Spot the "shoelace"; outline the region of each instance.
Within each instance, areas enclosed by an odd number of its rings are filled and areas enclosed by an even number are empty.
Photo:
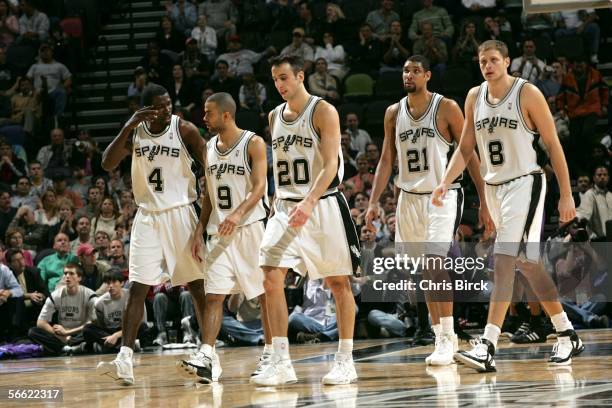
[[[441,352],[445,352],[449,349],[452,349],[453,345],[453,340],[451,336],[444,335],[446,336],[441,336],[436,348]]]
[[[262,371],[267,365],[271,364],[272,360],[272,355],[266,353],[261,355],[258,359],[257,365],[255,371],[258,372]]]
[[[474,348],[471,352],[478,348],[482,349],[482,351],[486,354],[488,350],[488,346],[483,343],[482,342],[481,337],[476,337],[476,338],[469,340],[470,345]]]
[[[350,369],[350,366],[349,361],[342,360],[338,360],[334,362],[334,365],[331,371],[331,374],[336,375],[347,375]]]
[[[560,351],[559,349],[563,347],[563,348],[567,347],[571,350],[573,347],[571,340],[563,340],[559,339],[553,346],[552,350],[553,354],[553,357],[563,357],[563,358],[567,357],[566,355],[562,356],[560,356]],[[568,353],[566,354],[569,354],[569,350]]]

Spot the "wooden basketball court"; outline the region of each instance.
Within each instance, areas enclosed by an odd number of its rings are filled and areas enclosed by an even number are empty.
[[[96,374],[95,367],[99,361],[113,359],[114,355],[46,358],[15,361],[3,361],[0,365],[0,388],[3,392],[1,407],[22,407],[43,406],[31,400],[18,402],[6,399],[7,390],[22,387],[63,387],[63,401],[54,403],[45,402],[44,406],[81,407],[229,407],[252,406],[290,408],[300,406],[335,407],[376,406],[380,407],[433,406],[444,407],[493,406],[612,406],[612,329],[579,332],[587,347],[583,354],[575,359],[571,368],[549,369],[545,361],[555,341],[534,345],[515,345],[502,340],[496,358],[498,373],[479,374],[463,366],[426,368],[423,358],[432,351],[432,347],[409,348],[407,339],[355,341],[354,359],[360,379],[356,384],[344,386],[323,386],[319,381],[329,368],[338,343],[292,346],[291,351],[299,383],[277,388],[256,387],[247,382],[261,349],[251,347],[218,349],[224,372],[218,385],[197,385],[179,376],[174,363],[185,351],[146,352],[135,355],[135,385],[130,387],[118,386],[109,377]],[[463,341],[459,347],[464,348],[469,345]]]

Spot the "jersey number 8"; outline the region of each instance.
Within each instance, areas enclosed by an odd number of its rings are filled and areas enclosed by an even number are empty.
[[[489,142],[488,147],[489,155],[490,159],[490,163],[494,166],[502,165],[504,162],[504,155],[502,154],[503,148],[503,143],[499,140],[493,140]]]

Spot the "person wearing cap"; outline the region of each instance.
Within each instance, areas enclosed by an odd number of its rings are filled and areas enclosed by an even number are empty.
[[[46,92],[54,103],[54,115],[60,115],[64,112],[67,100],[67,95],[70,91],[72,84],[72,75],[65,65],[54,60],[53,55],[53,46],[48,43],[42,43],[39,49],[39,61],[31,66],[26,75],[33,80],[34,88],[39,92]]]
[[[104,274],[111,269],[110,265],[97,259],[97,251],[94,246],[88,243],[84,243],[79,245],[76,251],[76,254],[79,259],[79,264],[83,270],[83,276],[80,284],[93,290],[98,296],[107,292],[108,288],[104,281]]]
[[[81,198],[80,194],[68,189],[66,179],[67,178],[65,174],[55,174],[52,178],[53,184],[53,188],[56,194],[56,199],[64,198],[68,199],[72,201],[75,209],[81,209],[84,205],[83,201]]]
[[[310,72],[313,66],[314,56],[314,51],[311,46],[304,42],[305,33],[304,29],[300,27],[295,27],[292,32],[292,42],[281,50],[281,56],[290,55],[295,55],[299,56],[303,59],[304,63],[304,72]]]
[[[141,65],[135,68],[133,75],[133,82],[129,86],[127,92],[128,98],[134,97],[138,97],[139,101],[139,105],[142,105],[142,95],[148,84],[148,78],[146,70]]]
[[[22,228],[24,232],[24,248],[38,252],[48,247],[48,236],[49,226],[37,223],[33,210],[27,206],[21,206],[16,212],[15,216],[8,226],[7,230],[19,228]]]
[[[217,58],[216,62],[223,60],[227,62],[229,67],[229,75],[233,77],[240,77],[244,74],[253,72],[253,65],[260,61],[264,57],[275,53],[274,47],[270,47],[260,53],[257,53],[251,50],[242,48],[239,35],[232,35],[228,37],[227,53],[222,54]]]
[[[55,236],[53,248],[55,252],[52,254],[45,257],[39,262],[38,267],[41,272],[41,277],[47,285],[49,292],[53,292],[61,281],[64,271],[64,267],[69,263],[78,264],[78,258],[73,254],[69,252],[70,246],[68,236],[63,233],[59,233]]]

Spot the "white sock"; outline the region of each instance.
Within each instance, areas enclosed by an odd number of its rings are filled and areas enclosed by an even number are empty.
[[[556,331],[557,332],[562,332],[566,330],[573,329],[573,325],[572,324],[569,320],[566,313],[562,312],[558,314],[550,317]]]
[[[501,332],[501,328],[493,324],[488,323],[485,327],[484,335],[481,337],[488,340],[492,343],[495,348],[497,348],[497,344],[499,336]]]
[[[213,346],[212,346],[208,344],[202,344],[200,347],[199,351],[209,358],[212,358],[213,352]]]
[[[440,317],[441,334],[446,334],[453,335],[454,333],[454,320],[453,316],[450,316],[446,317]]]
[[[442,331],[441,333],[442,327],[441,329],[441,324],[436,324],[431,326],[434,332],[436,338],[437,338],[441,335]]]
[[[122,354],[129,358],[130,359],[132,359],[133,355],[133,351],[132,348],[125,346],[121,346],[120,350],[120,354]]]
[[[341,339],[339,340],[338,349],[338,353],[348,354],[352,354],[353,348],[353,339]]]
[[[273,345],[271,344],[265,344],[264,347],[263,354],[272,354],[273,352]]]
[[[272,340],[273,352],[283,360],[290,360],[289,351],[289,343],[287,337],[273,337]]]

